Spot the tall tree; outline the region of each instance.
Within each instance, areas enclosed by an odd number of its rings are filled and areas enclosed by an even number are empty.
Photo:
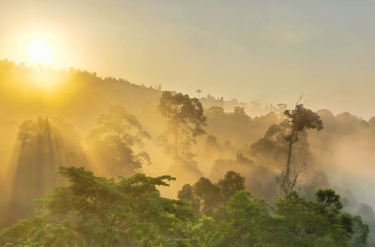
[[[88,144],[94,157],[96,157],[96,162],[100,165],[105,164],[108,166],[103,169],[109,170],[109,175],[114,176],[123,175],[130,176],[142,170],[142,166],[146,164],[150,164],[150,159],[148,154],[144,151],[135,152],[136,148],[140,149],[144,147],[144,139],[148,139],[151,137],[147,132],[143,131],[141,126],[137,119],[134,115],[128,113],[124,107],[118,105],[110,107],[108,113],[102,115],[98,120],[98,127],[92,130],[87,137]]]
[[[199,88],[196,92],[198,93],[198,97],[200,98],[200,93],[202,92]]]
[[[192,146],[196,143],[196,138],[201,135],[205,134],[203,127],[207,126],[203,108],[200,102],[197,98],[191,98],[187,95],[179,93],[173,95],[171,92],[165,91],[161,96],[158,108],[161,113],[168,121],[168,128],[164,136],[165,136],[167,140],[171,137],[171,141],[167,146],[167,150],[173,157],[176,163],[181,164],[188,164],[192,159],[193,155],[191,151]]]
[[[298,170],[296,175],[291,173],[292,153],[292,148],[294,144],[298,141],[299,135],[309,129],[315,129],[319,131],[323,129],[323,123],[319,115],[310,110],[305,108],[301,101],[301,97],[296,104],[294,110],[285,110],[284,114],[287,118],[286,122],[288,125],[288,127],[282,136],[284,140],[288,143],[288,153],[286,165],[284,171],[283,177],[281,183],[282,188],[286,194],[290,192],[296,184],[298,175]]]

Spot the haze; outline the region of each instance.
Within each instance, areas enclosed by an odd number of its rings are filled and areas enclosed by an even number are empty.
[[[0,1],[0,58],[6,58],[18,62],[28,62],[26,55],[26,43],[35,36],[47,39],[54,51],[53,67],[73,67],[96,72],[100,75],[126,78],[135,83],[154,86],[161,84],[163,88],[194,94],[197,89],[202,90],[202,95],[224,96],[226,100],[234,98],[245,102],[258,101],[264,103],[293,103],[297,95],[304,94],[307,105],[314,110],[328,108],[336,114],[347,110],[367,120],[374,115],[372,106],[375,102],[372,93],[375,87],[373,82],[375,58],[374,42],[375,38],[373,30],[375,21],[373,1],[236,1],[71,1]]]
[[[315,246],[332,246],[340,240],[353,243],[356,236],[366,241],[366,223],[371,227],[367,246],[375,246],[375,199],[372,195],[375,153],[374,72],[375,48],[373,2],[331,1],[150,1],[86,1],[0,0],[0,185],[3,191],[0,207],[0,228],[11,226],[20,220],[38,215],[35,199],[50,194],[56,187],[68,183],[58,175],[59,168],[67,179],[74,173],[85,175],[81,182],[93,176],[78,167],[113,180],[106,180],[103,195],[111,195],[119,175],[141,187],[146,176],[170,175],[178,179],[167,188],[152,191],[152,198],[161,203],[177,197],[191,202],[193,212],[203,222],[213,220],[226,224],[230,202],[237,190],[247,189],[240,198],[252,203],[264,199],[257,207],[266,220],[260,222],[280,222],[283,236],[285,223],[296,223],[293,209],[291,214],[282,215],[283,200],[295,196],[301,199],[293,202],[311,201],[302,207],[301,221],[317,220],[313,225],[327,228],[300,230],[311,235],[306,241]],[[118,199],[100,200],[105,203],[123,205],[128,192],[120,190]],[[335,196],[336,192],[342,197],[333,208],[325,202],[324,196]],[[134,193],[134,208],[142,218],[145,211],[137,207],[138,193]],[[6,230],[0,233],[0,245],[20,239],[6,240]],[[57,195],[57,206],[71,206]],[[338,225],[343,235],[328,235]],[[116,225],[118,212],[112,211],[113,220],[106,221]],[[91,242],[90,229],[83,232],[86,241]],[[246,213],[241,203],[231,203]],[[72,229],[80,231],[72,217]],[[264,233],[279,233],[264,227]],[[326,188],[317,199],[315,192]],[[86,202],[98,203],[95,199],[88,198]],[[358,225],[351,232],[351,223]],[[33,230],[44,225],[26,228]],[[316,215],[311,218],[305,211]],[[320,224],[319,218],[328,224]]]

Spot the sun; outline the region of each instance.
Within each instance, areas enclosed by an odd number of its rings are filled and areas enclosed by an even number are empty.
[[[28,46],[28,54],[30,59],[35,63],[41,63],[46,65],[47,64],[51,63],[51,62],[53,58],[53,52],[49,44],[43,40],[39,39],[35,39],[30,42]]]

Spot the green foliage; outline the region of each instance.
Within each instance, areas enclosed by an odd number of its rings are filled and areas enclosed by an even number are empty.
[[[329,225],[327,221],[321,215],[316,212],[315,204],[311,202],[307,202],[304,198],[299,197],[295,191],[293,191],[284,198],[279,199],[277,203],[277,207],[276,214],[283,216],[285,219],[283,226],[286,230],[286,236],[288,240],[291,244],[290,246],[299,246],[304,245],[309,242],[316,237],[324,236],[327,232]]]
[[[228,171],[224,178],[225,179],[220,179],[217,185],[220,189],[222,197],[226,201],[232,196],[237,192],[235,191],[245,190],[245,178],[240,175],[240,174],[233,171]]]
[[[242,190],[237,192],[228,200],[226,207],[226,212],[229,222],[228,226],[230,231],[228,238],[229,237],[231,244],[230,246],[256,246],[258,239],[259,232],[263,229],[260,228],[264,218],[268,216],[265,206],[264,201],[260,200],[260,201],[254,199],[248,191]]]
[[[230,197],[234,195],[237,191],[245,189],[244,183],[245,179],[238,173],[231,171],[229,171],[224,178],[219,180],[218,184],[213,184],[209,179],[202,177],[192,186],[188,184],[184,185],[182,189],[178,193],[178,198],[185,200],[190,201],[196,214],[201,215],[211,216],[215,218],[222,217],[223,210],[226,202]]]
[[[314,247],[318,246],[339,247],[366,246],[368,235],[368,226],[362,222],[361,217],[342,212],[342,206],[339,196],[332,189],[318,190],[316,194],[316,201],[309,201],[298,195],[296,191],[292,191],[284,197],[278,198],[274,213],[269,211],[264,200],[256,199],[249,192],[244,189],[244,178],[233,172],[228,172],[225,178],[214,184],[206,178],[202,178],[192,186],[186,184],[179,193],[179,198],[191,201],[195,208],[199,207],[197,214],[201,215],[200,221],[191,227],[189,235],[190,243],[194,246],[227,247],[261,246],[278,247]]]
[[[369,226],[363,223],[362,218],[359,216],[354,216],[353,218],[352,216],[353,228],[353,233],[351,237],[350,244],[351,247],[360,247],[367,246],[367,241],[369,234]]]
[[[340,200],[340,196],[336,194],[334,190],[328,189],[324,189],[326,190],[319,189],[316,194],[316,197],[320,213],[326,215],[332,223],[336,223],[341,210],[343,206]]]
[[[45,214],[19,223],[3,231],[1,238],[11,246],[148,246],[172,247],[205,246],[221,247],[234,246],[309,246],[365,246],[370,230],[360,217],[344,213],[339,195],[330,190],[318,191],[316,201],[312,202],[292,192],[279,199],[274,212],[270,213],[264,207],[264,202],[243,191],[243,178],[234,174],[215,183],[203,178],[195,185],[185,185],[177,197],[192,202],[190,207],[186,202],[161,198],[154,185],[165,185],[142,175],[116,182],[112,180],[95,178],[80,171],[65,173],[67,178],[76,176],[70,186],[57,188],[53,194],[45,199]],[[217,165],[220,175],[227,171],[227,167],[241,165],[238,161],[224,166],[225,160],[235,156],[239,148],[263,138],[251,146],[251,151],[238,155],[237,160],[243,160],[246,175],[257,195],[265,195],[264,191],[271,191],[268,186],[274,181],[274,169],[287,155],[289,141],[297,141],[293,145],[293,163],[305,162],[312,164],[307,141],[307,129],[321,130],[322,124],[313,112],[299,104],[292,110],[287,110],[287,105],[278,105],[280,113],[284,113],[287,120],[281,123],[274,113],[252,118],[246,115],[249,110],[248,106],[235,100],[228,102],[209,96],[201,99],[207,107],[218,104],[205,111],[210,127],[203,130],[213,135],[207,139],[207,148],[217,153],[210,162],[220,159]],[[36,92],[30,77],[40,78],[42,74],[24,66],[17,66],[7,61],[0,61],[0,109],[6,118],[20,119],[25,116],[58,115],[75,120],[81,131],[92,125],[97,115],[114,104],[131,104],[133,112],[141,112],[142,108],[148,109],[139,120],[152,123],[147,130],[158,134],[161,121],[156,114],[156,100],[162,92],[111,78],[98,78],[96,74],[71,69],[58,71],[40,68],[41,72],[58,77],[63,81],[58,93]],[[60,120],[41,119],[22,122],[18,139],[21,149],[15,176],[13,196],[23,200],[11,205],[11,213],[21,218],[20,207],[27,207],[32,212],[34,197],[47,193],[56,185],[55,169],[61,164],[84,164],[77,134],[72,127]],[[147,153],[143,152],[143,141],[149,137],[141,128],[136,118],[122,109],[115,108],[102,116],[87,143],[91,151],[100,157],[98,163],[113,175],[123,174],[127,176],[140,170],[149,160]],[[319,135],[309,134],[309,141],[315,154],[316,164],[334,163],[336,143],[348,142],[353,153],[364,146],[356,144],[365,141],[371,148],[374,139],[374,117],[367,122],[348,113],[333,116],[329,110],[318,112],[324,121],[325,131]],[[181,128],[194,116],[181,113],[186,109],[191,113],[200,106],[187,101],[186,94],[174,99],[171,93],[170,107],[166,107],[173,115],[164,115],[170,122],[165,136],[169,144],[169,151],[173,153],[174,144],[179,144],[180,156],[186,164],[192,160],[193,154],[192,148],[201,132],[181,132],[174,140],[172,120],[178,120]],[[8,160],[7,153],[11,154],[15,135],[9,131],[8,123],[3,124],[0,120],[1,138],[1,163],[5,168]],[[133,223],[125,231],[116,220]],[[197,222],[193,221],[191,207],[202,218]],[[322,185],[308,172],[309,183]],[[7,180],[12,174],[3,168],[2,177]],[[187,130],[194,130],[197,124],[189,123]],[[186,133],[190,139],[182,140]],[[254,107],[261,109],[258,103]]]
[[[277,206],[276,214],[283,216],[286,220],[284,224],[287,230],[287,235],[293,246],[356,246],[365,246],[367,241],[368,233],[368,227],[362,221],[361,217],[357,216],[354,217],[347,213],[341,211],[342,207],[340,200],[340,196],[330,189],[320,190],[316,193],[316,202],[308,202],[303,198],[299,197],[295,191],[288,194],[285,198],[279,199]]]
[[[127,179],[123,178],[118,182],[101,177],[95,177],[92,173],[81,168],[62,168],[59,173],[68,179],[70,185],[56,188],[52,194],[43,198],[45,215],[20,222],[13,226],[4,230],[1,237],[9,246],[23,244],[27,246],[62,246],[58,243],[63,243],[68,246],[114,246],[140,243],[144,246],[155,246],[174,241],[174,230],[184,223],[194,219],[194,215],[188,203],[184,201],[162,198],[155,186],[168,186],[167,182],[175,179],[169,176],[163,176],[154,178],[139,174]]]
[[[37,246],[51,246],[55,247],[64,246],[70,246],[74,247],[85,246],[89,246],[79,234],[79,233],[71,229],[67,223],[68,222],[54,223],[50,223],[43,217],[34,217],[36,218],[21,221],[13,226],[8,228],[4,229],[1,235],[1,240],[8,243],[4,246],[22,246],[26,247]]]
[[[366,246],[369,229],[359,216],[353,216],[342,211],[340,196],[330,189],[320,190],[316,193],[316,202],[306,200],[293,191],[277,201],[274,213],[270,213],[264,200],[254,198],[251,193],[243,189],[244,178],[231,171],[217,184],[212,184],[210,180],[202,178],[192,186],[186,184],[179,193],[179,198],[190,200],[192,204],[184,200],[162,198],[156,186],[168,186],[167,182],[175,179],[169,175],[154,178],[139,174],[129,178],[121,178],[118,182],[102,177],[97,177],[82,168],[61,168],[59,174],[69,180],[69,185],[56,188],[52,194],[42,199],[44,214],[18,223],[3,230],[0,237],[0,241],[8,246],[129,246],[149,247],[153,246],[168,247],[256,247],[260,246],[275,247],[314,247],[318,246],[333,247],[357,247]],[[201,218],[197,222],[191,205],[198,207]]]
[[[191,228],[190,237],[190,245],[198,247],[213,247],[220,246],[225,241],[225,237],[227,233],[228,229],[227,225],[219,221],[215,221],[212,217],[204,216]]]
[[[211,216],[217,212],[222,202],[221,192],[219,187],[212,183],[209,179],[202,177],[193,185],[193,190],[196,197],[199,198],[200,204],[200,213],[205,215],[209,215]]]
[[[178,190],[178,198],[182,200],[185,200],[191,202],[192,208],[196,214],[200,215],[200,210],[201,204],[200,199],[195,193],[193,187],[189,184],[185,184],[179,192]]]

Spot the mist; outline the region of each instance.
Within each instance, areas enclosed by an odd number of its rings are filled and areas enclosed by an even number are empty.
[[[4,195],[1,204],[1,226],[6,227],[22,219],[33,216],[38,205],[35,200],[52,192],[55,187],[67,184],[66,180],[59,178],[57,173],[60,166],[84,167],[98,175],[110,178],[129,177],[141,172],[149,176],[170,175],[178,179],[169,187],[160,190],[163,196],[175,199],[185,184],[194,185],[202,176],[216,184],[231,170],[244,177],[245,188],[256,198],[263,198],[271,205],[281,194],[278,179],[287,158],[287,144],[276,131],[270,131],[286,120],[282,110],[291,107],[282,102],[265,103],[254,101],[247,103],[209,95],[199,97],[196,102],[202,103],[202,118],[207,119],[207,126],[203,126],[204,133],[196,136],[189,147],[189,156],[187,164],[179,163],[168,150],[168,127],[171,122],[161,112],[159,105],[164,92],[162,86],[150,87],[135,84],[123,79],[97,77],[96,73],[72,69],[53,69],[42,67],[34,68],[4,60],[0,64],[0,134],[2,141],[0,145],[1,181]],[[299,176],[296,188],[301,195],[313,199],[317,189],[333,188],[343,197],[345,209],[349,212],[361,215],[367,224],[375,224],[374,210],[375,202],[371,196],[371,189],[374,185],[371,172],[374,164],[375,118],[365,120],[348,112],[334,115],[328,108],[316,111],[325,125],[322,131],[311,130],[302,133],[293,148],[293,165],[306,166]],[[43,80],[47,80],[50,87],[42,87]],[[371,244],[375,235],[371,229]],[[177,91],[170,94],[177,95]]]

